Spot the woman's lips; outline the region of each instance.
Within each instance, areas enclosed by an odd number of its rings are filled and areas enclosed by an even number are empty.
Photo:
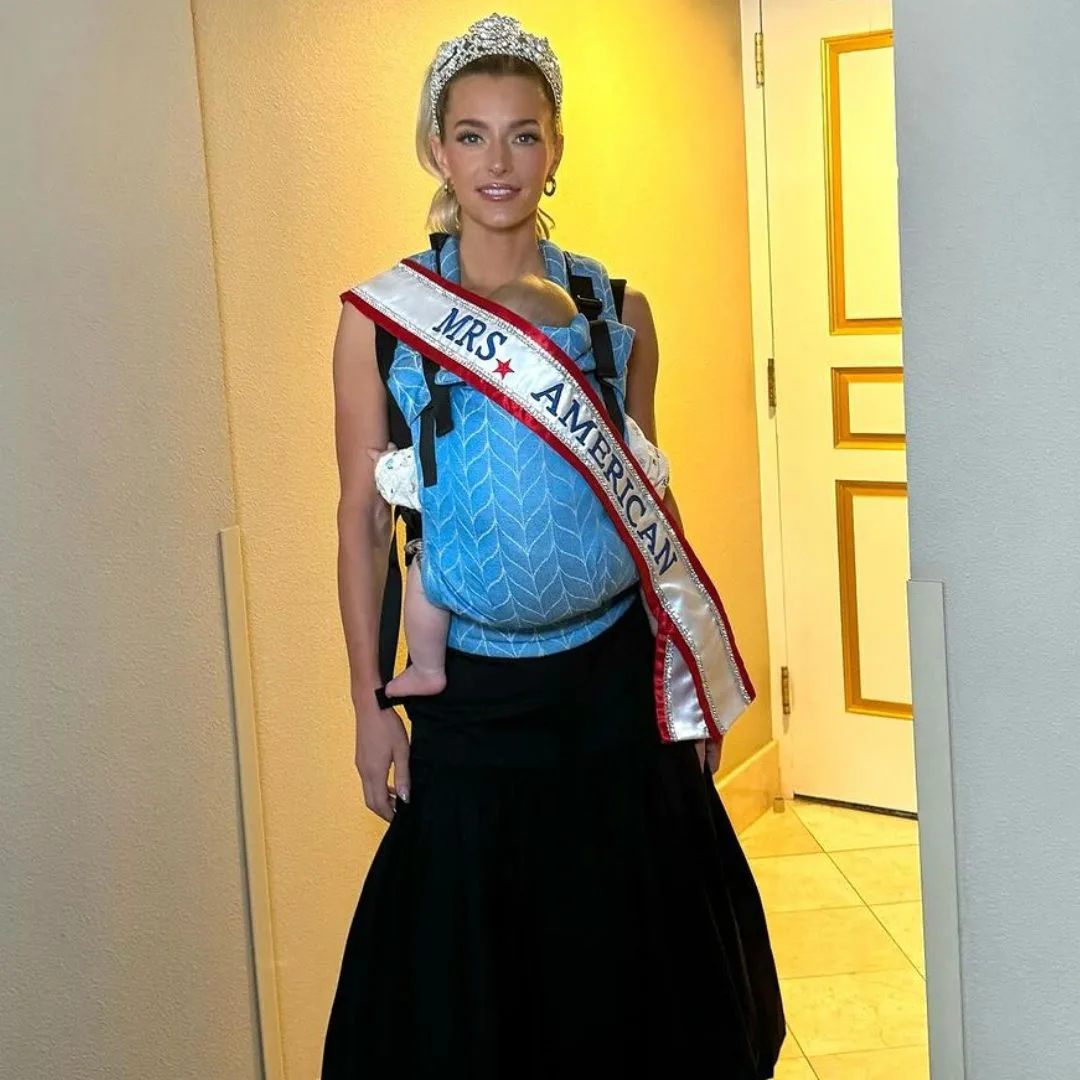
[[[489,184],[478,189],[478,193],[484,198],[488,200],[497,202],[506,201],[515,197],[518,193],[520,189],[504,184]]]

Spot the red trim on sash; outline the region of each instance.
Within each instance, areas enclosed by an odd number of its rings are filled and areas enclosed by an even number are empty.
[[[605,507],[610,496],[578,457],[510,396],[434,346],[409,331],[350,290],[340,297],[407,345],[462,378],[465,383],[489,397],[546,442],[581,474]],[[608,515],[636,562],[646,598],[657,622],[657,647],[653,679],[658,725],[665,742],[671,739],[664,687],[664,666],[668,641],[672,641],[683,656],[695,686],[696,695],[708,729],[715,739],[722,737],[706,698],[698,665],[689,646],[661,604],[653,586],[650,568],[620,515]],[[563,375],[574,382],[593,407],[598,417],[608,416],[599,395],[565,353],[535,327],[500,305],[471,293],[412,260],[405,260],[405,265],[451,294],[508,322],[550,356]],[[727,616],[714,586],[641,467],[625,445],[619,432],[611,430],[641,486],[649,491],[667,525],[679,541],[697,575],[713,600],[728,635],[728,642],[749,701],[756,695],[734,639]]]

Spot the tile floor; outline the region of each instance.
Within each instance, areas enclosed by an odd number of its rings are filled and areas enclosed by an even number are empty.
[[[775,1080],[928,1080],[926,1017],[917,828],[913,821],[796,801],[782,813],[768,813],[742,834],[742,842],[756,876],[768,917],[784,996],[789,1032]]]

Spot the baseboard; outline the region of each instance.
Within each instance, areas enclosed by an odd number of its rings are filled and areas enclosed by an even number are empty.
[[[718,782],[717,788],[736,832],[741,833],[774,806],[774,800],[781,795],[779,743],[772,740],[748,760]]]

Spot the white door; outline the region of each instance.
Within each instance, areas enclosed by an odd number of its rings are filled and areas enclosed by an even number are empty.
[[[791,784],[795,793],[910,812],[916,807],[905,591],[908,571],[891,8],[888,0],[762,0],[764,95],[776,403],[775,414],[791,711],[789,721]]]

